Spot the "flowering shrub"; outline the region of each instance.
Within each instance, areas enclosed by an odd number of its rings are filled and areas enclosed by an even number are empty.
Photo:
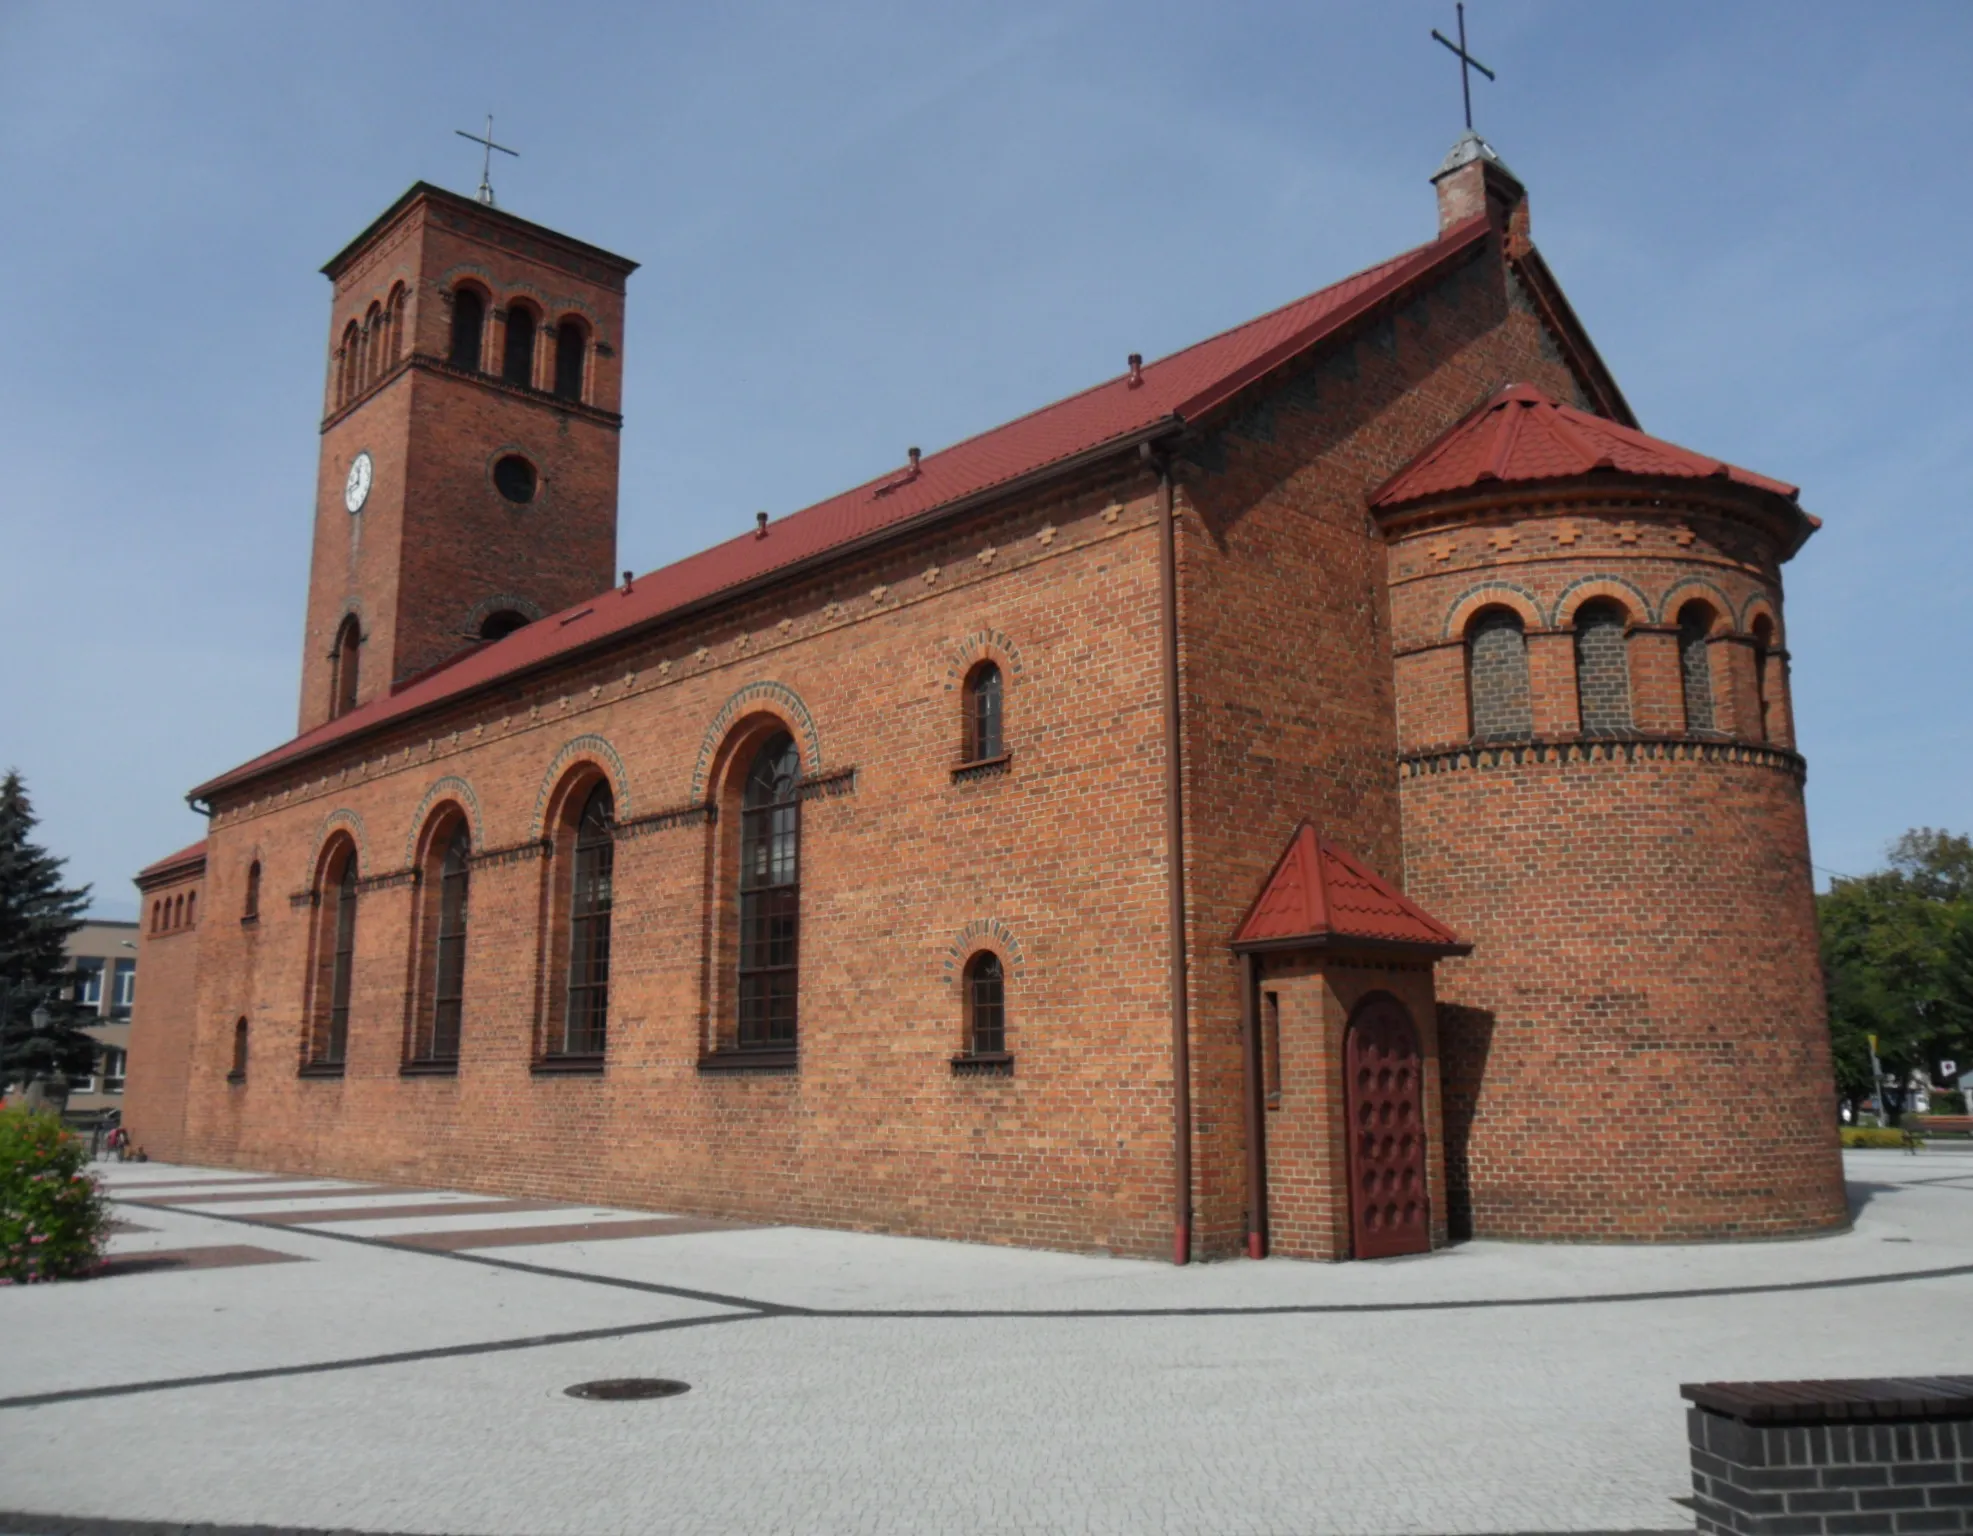
[[[88,1146],[66,1129],[55,1115],[19,1108],[0,1109],[0,1285],[72,1277],[87,1273],[98,1263],[109,1215],[94,1178],[86,1170]]]

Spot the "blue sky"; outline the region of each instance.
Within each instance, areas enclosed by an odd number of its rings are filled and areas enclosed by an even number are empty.
[[[1431,236],[1430,173],[1460,128],[1457,66],[1427,35],[1452,26],[1451,3],[840,5],[113,5],[0,0],[0,283],[17,315],[0,355],[0,761],[26,773],[50,844],[111,910],[131,911],[130,873],[203,832],[183,790],[292,734],[329,296],[318,266],[418,177],[472,191],[478,155],[452,131],[495,122],[524,158],[495,167],[502,206],[643,261],[630,286],[620,556],[641,571],[783,512],[1117,371],[1126,352],[1166,353]],[[1477,124],[1530,187],[1536,238],[1649,431],[1796,482],[1827,526],[1787,570],[1788,617],[1815,858],[1826,871],[1864,871],[1907,825],[1973,828],[1969,638],[1973,196],[1973,5],[1474,2],[1471,42],[1501,81],[1475,83]]]

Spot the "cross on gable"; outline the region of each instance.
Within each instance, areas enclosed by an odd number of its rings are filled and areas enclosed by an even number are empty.
[[[1460,59],[1462,92],[1466,130],[1471,131],[1473,126],[1471,106],[1469,69],[1476,69],[1490,81],[1497,80],[1494,72],[1470,54],[1467,48],[1462,0],[1456,6],[1459,38],[1457,44],[1434,28],[1431,35]]]
[[[489,207],[495,206],[495,198],[490,182],[490,156],[496,151],[518,158],[519,152],[495,143],[492,136],[493,117],[489,114],[486,121],[486,128],[483,135],[473,135],[462,130],[455,130],[455,134],[483,146],[483,166],[481,182],[477,192],[478,201]]]

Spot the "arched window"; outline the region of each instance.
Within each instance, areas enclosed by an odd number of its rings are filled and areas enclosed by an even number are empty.
[[[196,892],[186,894],[186,926],[194,925],[196,921]]]
[[[738,962],[738,1045],[743,1049],[781,1049],[796,1045],[799,905],[799,808],[800,759],[793,738],[783,730],[765,741],[752,760],[743,791],[740,863],[740,940]]]
[[[1715,725],[1714,699],[1710,657],[1710,637],[1716,616],[1708,604],[1695,600],[1682,605],[1677,616],[1681,684],[1686,732],[1694,734],[1712,732]]]
[[[182,916],[182,895],[168,899],[166,906],[166,930],[175,930],[180,924]]]
[[[245,1081],[247,1075],[249,1040],[248,1019],[242,1015],[234,1026],[231,1067],[227,1079],[236,1083]]]
[[[429,994],[420,1010],[412,1050],[414,1061],[435,1063],[456,1062],[460,1048],[469,892],[470,828],[463,817],[458,817],[449,834],[441,837],[436,868],[426,865],[425,921],[429,947]]]
[[[387,371],[399,358],[405,349],[408,296],[405,286],[400,283],[393,287],[386,302],[386,348],[383,367]]]
[[[331,659],[331,687],[330,718],[337,718],[356,707],[359,685],[361,630],[357,617],[352,613],[344,619],[338,630]]]
[[[1772,740],[1769,670],[1774,638],[1774,624],[1766,615],[1759,615],[1752,624],[1754,679],[1757,713],[1758,740],[1765,742]]]
[[[1002,962],[997,955],[989,951],[975,955],[965,967],[966,1050],[973,1056],[996,1056],[1006,1053],[1004,978]]]
[[[354,843],[343,838],[325,861],[321,883],[317,889],[317,986],[307,1065],[318,1067],[341,1067],[346,1058],[352,997],[356,931],[358,866]]]
[[[517,301],[509,305],[506,316],[502,377],[508,382],[524,386],[532,386],[536,336],[539,324],[538,317],[530,306]]]
[[[1597,599],[1584,603],[1575,614],[1575,644],[1581,728],[1585,735],[1626,734],[1632,727],[1626,648],[1627,615],[1614,601]]]
[[[1481,742],[1523,739],[1533,735],[1533,713],[1526,640],[1521,616],[1511,609],[1495,607],[1480,611],[1469,628],[1467,646],[1467,678],[1472,738]]]
[[[381,305],[374,302],[369,306],[364,319],[362,348],[364,362],[361,382],[367,388],[381,373],[386,343],[384,312]]]
[[[999,758],[1004,752],[1002,725],[1002,674],[993,662],[982,662],[968,674],[964,690],[966,714],[964,750],[966,763],[974,763]]]
[[[581,401],[583,390],[587,337],[586,328],[580,320],[571,316],[563,319],[556,328],[556,344],[554,392],[558,397],[573,401]]]
[[[483,640],[492,641],[501,639],[527,625],[530,621],[526,616],[513,610],[499,610],[486,616],[481,623],[478,636]]]
[[[576,828],[570,908],[568,984],[563,1035],[557,1055],[600,1055],[605,1051],[611,945],[612,884],[614,850],[612,793],[607,781],[599,781],[588,795]]]
[[[360,329],[353,318],[345,328],[338,356],[336,399],[338,406],[345,404],[358,393],[358,370],[360,359]]]
[[[485,319],[485,300],[477,289],[465,285],[453,290],[449,360],[454,367],[476,371],[481,368]]]
[[[250,863],[247,873],[246,888],[241,921],[257,921],[262,877],[262,867],[260,861],[256,859]]]

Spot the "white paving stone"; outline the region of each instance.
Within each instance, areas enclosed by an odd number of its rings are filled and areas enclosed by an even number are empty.
[[[1475,1244],[1421,1261],[1355,1266],[1230,1263],[1190,1267],[788,1229],[503,1248],[499,1259],[842,1310],[1142,1307],[1154,1315],[1039,1317],[761,1316],[601,1341],[0,1410],[0,1506],[68,1515],[433,1533],[858,1532],[1345,1533],[1671,1530],[1690,1526],[1680,1381],[1973,1370],[1973,1156],[1858,1154],[1849,1163],[1861,1207],[1854,1232],[1811,1241],[1694,1248],[1599,1249]],[[234,1241],[307,1254],[311,1262],[0,1291],[7,1394],[731,1312],[701,1302],[176,1213],[141,1212],[161,1246]],[[685,1397],[628,1404],[575,1402],[561,1388],[587,1377],[670,1375],[693,1383]],[[1183,1316],[1168,1309],[1343,1305],[1382,1310]],[[1771,1288],[1938,1269],[1969,1273],[1792,1290]],[[1619,1298],[1654,1289],[1715,1293],[1650,1300]]]

